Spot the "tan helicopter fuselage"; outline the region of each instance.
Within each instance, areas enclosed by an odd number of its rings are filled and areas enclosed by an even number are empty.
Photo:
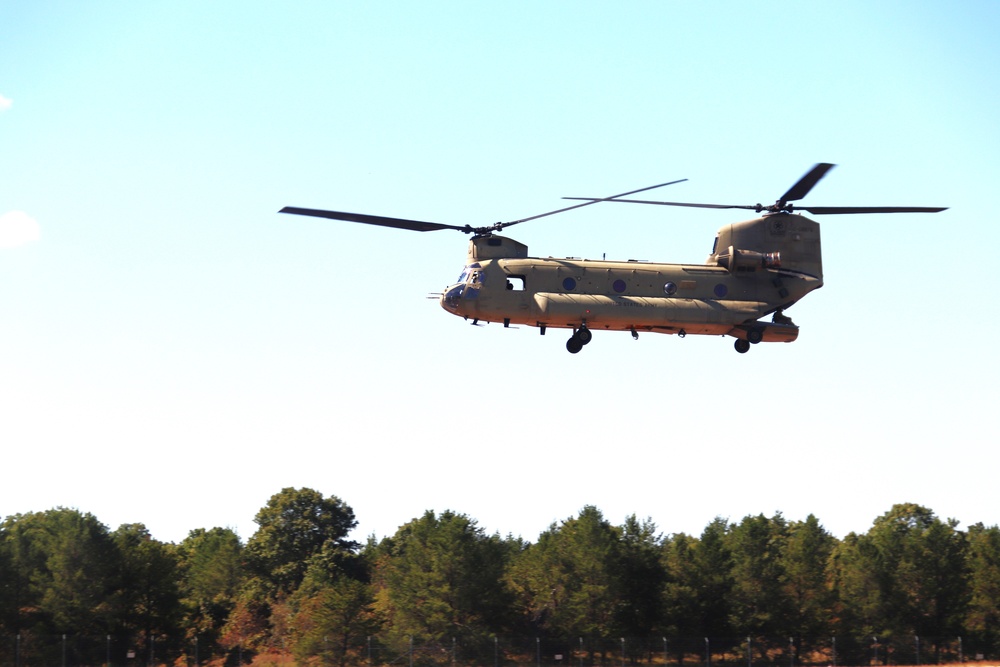
[[[802,216],[782,213],[728,225],[719,230],[712,253],[705,264],[673,264],[639,261],[619,261],[529,257],[527,246],[507,237],[492,235],[471,238],[466,264],[458,282],[448,287],[440,298],[441,306],[453,314],[476,321],[535,326],[544,334],[547,327],[598,330],[643,331],[680,334],[727,335],[753,342],[791,342],[798,336],[798,327],[779,313],[810,292],[822,286],[822,271],[819,224]],[[759,318],[778,312],[773,322],[758,322]]]

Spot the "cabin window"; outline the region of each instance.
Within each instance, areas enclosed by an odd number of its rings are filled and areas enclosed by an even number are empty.
[[[621,279],[618,279],[613,282],[612,287],[616,293],[620,293],[624,292],[627,286],[625,281]]]
[[[524,291],[525,287],[525,277],[522,275],[507,275],[507,289],[516,292]]]
[[[670,296],[674,295],[677,291],[678,288],[675,282],[666,282],[663,288],[666,295]]]
[[[576,280],[572,277],[566,277],[562,283],[564,290],[568,291],[572,291],[576,288],[577,284]]]
[[[719,238],[717,235],[714,240],[712,250],[710,254],[715,255],[717,251],[718,244]]]

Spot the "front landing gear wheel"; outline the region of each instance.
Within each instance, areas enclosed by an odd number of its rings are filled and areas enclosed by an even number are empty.
[[[567,349],[570,353],[575,354],[581,351],[583,344],[575,335],[567,341],[566,346]]]
[[[747,352],[750,348],[751,343],[746,340],[740,339],[736,339],[734,346],[736,351],[742,354]]]

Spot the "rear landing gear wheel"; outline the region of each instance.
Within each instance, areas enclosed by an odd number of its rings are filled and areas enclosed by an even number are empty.
[[[574,337],[578,339],[582,345],[587,345],[592,339],[592,333],[587,327],[582,327],[575,333]]]
[[[752,344],[757,344],[761,342],[763,337],[763,332],[758,329],[752,329],[747,332],[747,341]]]
[[[742,354],[747,352],[750,348],[751,343],[746,340],[740,339],[736,339],[734,346],[736,351]]]
[[[566,346],[567,350],[573,354],[579,353],[583,346],[583,343],[574,335],[567,341]]]

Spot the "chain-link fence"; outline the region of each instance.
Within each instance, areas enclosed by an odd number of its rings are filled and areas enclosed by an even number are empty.
[[[109,635],[99,636],[65,634],[61,635],[40,635],[28,633],[11,636],[7,635],[0,636],[0,667],[147,667],[178,666],[203,667],[210,663],[224,667],[233,667],[250,662],[251,655],[244,656],[240,647],[229,652],[217,646],[203,646],[197,639],[190,641],[182,638],[154,637],[150,639]]]
[[[959,637],[828,637],[809,640],[791,637],[693,638],[664,637],[644,638],[573,638],[489,636],[431,641],[409,638],[394,640],[374,636],[346,648],[331,641],[307,661],[314,667],[777,667],[873,667],[899,665],[931,665],[997,659]],[[239,647],[231,650],[200,644],[198,639],[156,637],[152,639],[102,636],[24,634],[0,637],[0,667],[225,667],[253,664],[254,654]]]

